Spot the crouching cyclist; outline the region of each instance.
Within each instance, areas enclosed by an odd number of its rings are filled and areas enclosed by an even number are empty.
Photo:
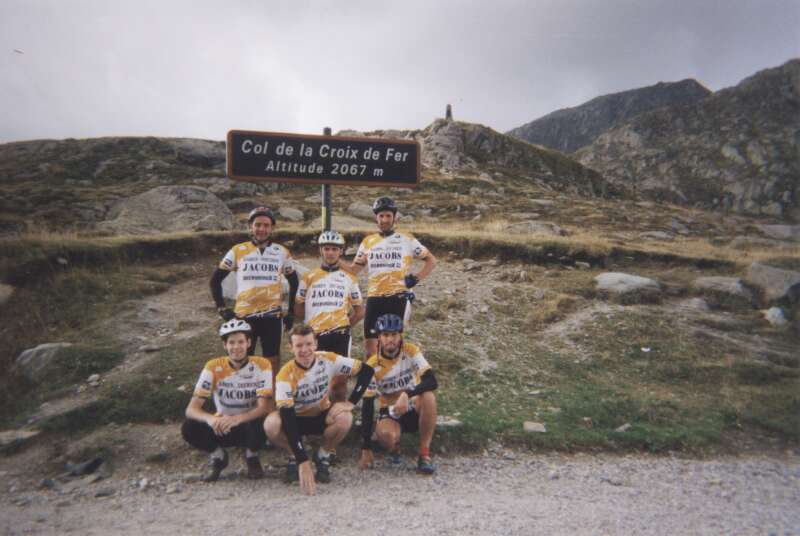
[[[430,454],[430,446],[436,425],[437,411],[435,394],[438,384],[430,366],[418,347],[412,343],[403,341],[403,321],[398,315],[386,314],[378,318],[375,325],[378,336],[378,353],[367,359],[367,365],[374,369],[373,379],[362,403],[362,431],[363,443],[359,465],[363,470],[371,467],[373,461],[372,442],[374,411],[374,397],[379,396],[379,414],[376,432],[378,441],[395,458],[402,433],[419,433],[419,456],[417,462],[417,472],[424,475],[432,475],[435,471]]]
[[[360,361],[329,352],[317,351],[317,342],[313,329],[309,326],[295,326],[291,333],[291,350],[295,358],[282,367],[276,378],[276,399],[279,410],[271,413],[263,424],[269,440],[292,454],[287,467],[286,480],[290,483],[299,480],[301,488],[306,494],[314,494],[317,481],[324,483],[330,482],[330,455],[344,438],[352,425],[352,411],[367,389],[373,374],[372,368]],[[356,376],[356,384],[347,401],[331,403],[329,396],[332,380],[336,376]],[[304,435],[322,436],[321,445],[314,457],[316,475],[312,472],[311,465],[302,442]]]
[[[257,453],[266,443],[263,425],[266,415],[273,409],[272,372],[270,363],[266,358],[249,356],[247,351],[251,345],[251,328],[247,322],[237,319],[223,323],[219,330],[227,355],[207,362],[196,385],[193,395],[185,411],[186,419],[182,427],[182,435],[191,446],[210,453],[209,471],[203,479],[207,481],[216,481],[230,461],[225,447],[245,447],[248,478],[261,478],[265,475]],[[217,411],[213,414],[203,409],[204,404],[212,396]]]

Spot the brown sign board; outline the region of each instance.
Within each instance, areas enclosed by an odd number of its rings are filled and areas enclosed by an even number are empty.
[[[234,180],[253,182],[279,182],[378,186],[417,187],[421,174],[421,153],[419,143],[412,140],[336,136],[302,135],[274,132],[261,132],[232,130],[227,133],[227,176]]]

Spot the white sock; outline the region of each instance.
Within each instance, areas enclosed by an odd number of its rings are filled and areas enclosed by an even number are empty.
[[[219,447],[211,453],[211,457],[213,458],[220,459],[220,460],[224,459],[225,451],[220,447]]]
[[[253,451],[247,448],[245,453],[247,458],[254,457],[258,457],[258,453],[257,451]]]
[[[318,450],[318,457],[323,460],[328,459],[330,455],[330,453],[326,451],[323,447],[320,446]]]

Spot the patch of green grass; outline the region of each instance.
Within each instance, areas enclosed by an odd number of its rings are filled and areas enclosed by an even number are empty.
[[[88,406],[48,420],[41,424],[43,429],[50,431],[67,431],[86,430],[110,423],[147,422],[153,423],[180,420],[191,397],[194,384],[207,360],[218,357],[221,352],[218,336],[210,329],[206,333],[161,351],[146,368],[146,372],[129,375],[126,379],[111,385],[103,385],[99,392],[100,400]],[[184,391],[177,390],[180,385],[188,386]]]
[[[124,356],[120,350],[112,347],[94,347],[83,345],[77,345],[61,350],[58,359],[49,370],[48,376],[54,380],[52,383],[48,382],[48,387],[56,387],[68,385],[86,380],[91,374],[102,373],[112,368],[122,360]]]

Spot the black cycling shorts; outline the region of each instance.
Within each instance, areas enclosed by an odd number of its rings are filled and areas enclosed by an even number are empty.
[[[296,419],[299,436],[312,435],[318,436],[324,433],[326,426],[325,421],[329,410],[325,410],[318,415],[317,416],[309,417],[296,416]]]
[[[381,408],[379,415],[378,420],[387,419],[392,419],[400,424],[402,433],[416,433],[419,429],[419,415],[414,408],[411,409],[398,419],[395,419],[389,415],[388,408]]]
[[[405,321],[405,314],[408,303],[408,300],[404,293],[392,296],[388,296],[368,297],[366,301],[366,310],[364,320],[364,339],[374,339],[379,336],[375,331],[375,324],[378,318],[385,314],[395,314]]]
[[[343,328],[343,329],[331,331],[317,336],[317,350],[332,352],[346,357],[350,356],[351,337],[349,328]]]
[[[249,350],[250,355],[256,355],[256,348],[258,340],[261,339],[262,356],[267,357],[275,357],[280,355],[280,346],[283,327],[282,318],[278,316],[264,316],[256,316],[246,317],[245,320],[251,327],[251,346]]]

